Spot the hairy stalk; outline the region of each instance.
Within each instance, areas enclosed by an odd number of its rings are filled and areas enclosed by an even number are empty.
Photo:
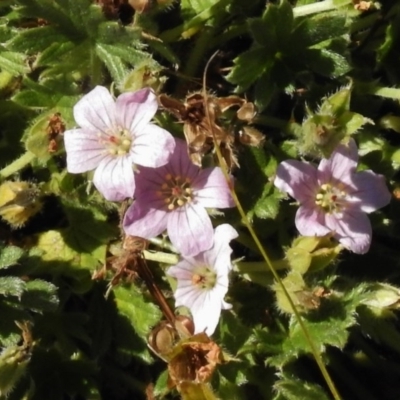
[[[249,231],[268,267],[281,288],[290,305],[309,345],[316,362],[326,382],[332,395],[335,400],[342,400],[323,362],[322,358],[311,337],[309,332],[304,323],[301,316],[287,290],[275,269],[271,261],[252,226],[249,221],[239,200],[234,190],[226,165],[219,148],[210,115],[208,107],[204,107],[209,124],[213,137],[215,150],[222,170],[237,208],[241,216],[242,221]],[[203,75],[203,94],[204,102],[207,103],[206,78],[207,71],[211,62],[218,53],[218,51],[211,56],[206,65]]]
[[[137,268],[139,276],[143,279],[149,291],[152,296],[156,301],[163,313],[165,317],[172,326],[175,326],[175,315],[167,302],[165,297],[160,289],[155,282],[154,276],[149,268],[145,259],[141,260],[144,261],[139,263]]]
[[[324,1],[312,3],[313,4],[307,4],[302,6],[296,7],[293,10],[294,17],[299,17],[317,13],[335,10],[340,7],[351,3],[351,0],[344,0],[340,2],[332,0],[324,0]]]
[[[160,263],[173,265],[178,263],[179,261],[179,256],[175,254],[166,253],[162,252],[156,252],[145,250],[144,249],[143,254],[143,255],[146,260],[155,261]]]
[[[0,178],[6,178],[12,175],[13,174],[18,172],[30,164],[36,157],[33,153],[29,152],[27,152],[6,167],[1,170],[0,171]]]
[[[167,240],[163,238],[151,238],[153,239],[149,239],[149,242],[159,247],[169,251],[170,252],[177,254],[178,254],[178,250]]]

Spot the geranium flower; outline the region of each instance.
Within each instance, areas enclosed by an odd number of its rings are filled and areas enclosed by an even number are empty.
[[[131,93],[125,93],[120,95],[115,102],[108,90],[98,85],[74,106],[74,119],[81,128],[68,130],[64,134],[64,138],[67,155],[67,170],[72,173],[80,173],[95,169],[93,181],[96,187],[104,196],[107,200],[120,201],[127,197],[133,197],[135,188],[134,169],[139,165],[150,167],[159,167],[166,164],[174,148],[175,143],[170,133],[150,122],[157,110],[158,106],[156,96],[151,89],[147,88]]]
[[[174,294],[176,302],[176,307],[180,306],[184,306],[190,309],[193,318],[196,334],[205,331],[208,336],[214,332],[219,320],[221,309],[229,309],[231,306],[223,300],[227,292],[229,283],[228,275],[232,268],[230,257],[232,251],[229,245],[230,241],[238,236],[237,232],[229,224],[224,224],[216,227],[213,237],[213,245],[211,249],[204,251],[193,257],[185,257],[176,265],[171,267],[167,270],[167,274],[177,279],[177,288]]]
[[[235,206],[221,168],[217,167],[201,169],[190,161],[185,142],[181,140],[176,140],[175,150],[167,165],[155,169],[140,167],[136,179],[135,201],[126,212],[123,223],[124,230],[129,235],[142,237],[148,239],[153,238],[166,230],[173,245],[185,256],[192,256],[210,248],[213,242],[213,227],[206,208],[223,208]]]
[[[356,144],[352,138],[347,145],[340,144],[332,154],[330,158],[321,160],[318,169],[309,163],[292,160],[282,162],[278,167],[274,184],[281,190],[287,193],[299,202],[300,206],[296,214],[295,223],[300,234],[306,236],[322,236],[332,232],[337,240],[346,248],[356,253],[362,254],[367,252],[370,246],[372,233],[371,223],[365,213],[370,213],[388,204],[390,200],[391,195],[386,186],[384,177],[369,170],[356,172],[358,153]]]

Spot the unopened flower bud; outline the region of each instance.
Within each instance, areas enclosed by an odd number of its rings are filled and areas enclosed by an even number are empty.
[[[42,207],[42,203],[40,197],[40,190],[32,183],[21,181],[15,182],[7,181],[0,185],[0,216],[14,228],[22,227],[32,216],[39,212]]]
[[[367,297],[361,302],[366,305],[377,308],[384,309],[396,309],[400,308],[400,288],[384,283],[377,283],[372,286],[367,294]]]
[[[386,115],[379,120],[379,126],[384,129],[391,129],[397,132],[398,133],[400,133],[400,117],[398,116],[390,115]]]
[[[27,352],[26,348],[22,346],[12,346],[5,349],[0,355],[0,397],[7,396],[14,387],[18,382],[25,372],[28,364],[30,356]]]

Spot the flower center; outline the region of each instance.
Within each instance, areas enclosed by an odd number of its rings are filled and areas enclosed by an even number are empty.
[[[347,193],[343,189],[343,185],[339,185],[336,187],[329,184],[322,184],[320,189],[316,195],[315,204],[319,206],[326,212],[330,214],[337,212],[341,212],[344,207]]]
[[[191,180],[188,178],[184,178],[180,176],[172,176],[171,174],[167,174],[165,178],[167,180],[162,185],[160,189],[157,194],[163,198],[168,210],[170,211],[187,203],[191,202],[193,199],[193,191],[191,187]]]
[[[201,289],[205,289],[209,290],[213,288],[216,284],[217,278],[217,274],[207,266],[197,266],[194,270],[194,272],[192,276],[192,284],[197,287]]]
[[[122,156],[128,153],[131,147],[132,143],[132,138],[129,131],[124,128],[118,127],[109,132],[104,133],[100,132],[98,134],[100,143],[102,143],[110,155],[114,156]]]

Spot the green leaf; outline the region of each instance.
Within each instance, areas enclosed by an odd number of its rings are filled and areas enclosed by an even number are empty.
[[[264,188],[264,191],[261,197],[256,203],[254,207],[254,214],[259,218],[264,219],[268,218],[273,219],[278,215],[279,209],[279,203],[281,198],[281,194],[275,187],[272,183],[267,183]]]
[[[103,61],[116,83],[119,84],[123,82],[127,74],[127,69],[126,64],[122,61],[120,57],[117,57],[110,54],[105,47],[105,45],[97,44],[96,47],[96,52],[100,59]]]
[[[269,61],[266,55],[266,51],[264,47],[257,47],[241,54],[236,58],[234,60],[234,67],[231,72],[227,75],[226,79],[231,83],[238,85],[238,91],[241,92],[245,90],[260,76],[265,72],[269,65]]]
[[[334,12],[316,14],[304,20],[307,28],[307,45],[310,46],[320,43],[332,38],[334,32],[335,37],[344,35],[348,33],[348,30],[346,26],[346,18],[344,14]]]
[[[17,264],[18,260],[21,258],[24,253],[24,252],[21,248],[14,246],[4,246],[0,244],[0,269],[9,267],[10,266]]]
[[[330,398],[322,388],[316,384],[304,381],[292,376],[286,376],[283,373],[281,379],[275,382],[274,387],[277,393],[283,395],[285,400],[297,400],[301,399],[314,400],[329,400]]]
[[[28,54],[34,54],[48,48],[52,45],[56,44],[60,44],[67,41],[69,39],[64,35],[54,26],[49,25],[40,27],[27,29],[19,32],[15,37],[7,46],[12,50],[18,52],[24,52]]]
[[[5,70],[15,75],[25,74],[29,72],[29,68],[26,60],[26,56],[22,54],[16,52],[6,51],[1,51],[0,47],[0,68]]]
[[[119,313],[127,318],[135,330],[142,339],[145,340],[151,329],[161,318],[161,313],[157,306],[150,302],[148,302],[136,287],[132,285],[131,287],[120,286],[116,287],[113,291],[117,308]]]
[[[56,310],[59,303],[57,293],[57,287],[51,283],[41,280],[35,279],[37,280],[28,281],[26,284],[25,291],[21,298],[21,304],[28,309],[39,313],[46,312],[51,312]]]
[[[22,280],[20,278],[14,277],[9,276],[9,277],[5,276],[7,277],[0,277],[0,295],[11,296],[15,296],[19,298],[20,298],[26,287],[26,283]]]

